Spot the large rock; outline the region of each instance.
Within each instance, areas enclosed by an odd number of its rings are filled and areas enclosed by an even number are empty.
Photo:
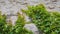
[[[52,10],[56,11],[60,11],[59,8],[60,10],[60,0],[0,0],[0,9],[3,13],[4,14],[10,14],[11,13],[16,14],[19,10],[23,8],[23,9],[27,9],[27,5],[36,5],[41,3],[44,4],[47,9],[52,11]]]
[[[32,24],[25,24],[25,26],[24,27],[29,30],[30,30],[35,34],[39,34],[39,30],[38,29],[35,25],[36,24],[30,23]]]

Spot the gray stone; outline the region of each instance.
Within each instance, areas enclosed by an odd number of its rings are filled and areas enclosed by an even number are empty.
[[[24,27],[29,30],[30,30],[35,34],[39,34],[39,30],[38,29],[35,25],[36,24],[31,23],[29,24],[25,24],[25,26]]]

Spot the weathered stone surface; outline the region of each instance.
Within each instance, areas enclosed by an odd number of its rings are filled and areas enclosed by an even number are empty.
[[[30,30],[35,34],[39,34],[38,28],[32,23],[30,24],[25,24],[25,26],[24,27],[29,30]]]
[[[0,11],[2,11],[2,14],[10,15],[11,16],[7,16],[7,21],[9,21],[11,19],[14,25],[15,20],[16,22],[17,16],[15,16],[19,10],[21,14],[22,13],[20,9],[27,9],[27,5],[32,5],[30,6],[35,5],[36,5],[41,3],[45,5],[46,9],[49,11],[60,11],[60,0],[0,0]],[[31,25],[35,28],[31,29],[34,31],[36,30],[35,27],[35,25],[31,24],[26,24],[28,25],[30,25],[26,27],[29,27],[29,29],[31,28],[29,26]],[[30,21],[29,17],[25,15],[25,17],[26,21]],[[35,33],[36,33],[37,32],[35,32]]]
[[[59,11],[59,10],[57,10],[58,7],[60,9],[59,5],[60,6],[60,0],[0,0],[0,9],[3,12],[3,14],[10,14],[12,12],[13,14],[16,14],[21,8],[25,8],[25,10],[27,5],[37,5],[37,4],[43,3],[48,9],[52,10],[51,8],[55,9],[56,11]],[[48,4],[49,6],[47,6]],[[53,5],[51,6],[51,5]],[[53,7],[54,6],[54,8]],[[49,8],[48,7],[49,7]]]

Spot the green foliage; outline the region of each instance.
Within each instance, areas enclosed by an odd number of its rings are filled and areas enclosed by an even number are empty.
[[[1,15],[1,11],[0,13],[0,34],[34,34],[32,32],[24,28],[25,23],[26,23],[23,16],[19,14],[18,13],[18,18],[16,22],[15,26],[13,26],[11,21],[11,19],[9,23],[6,22],[6,16],[5,15]]]
[[[10,34],[11,33],[12,25],[8,24],[7,25],[6,19],[6,15],[1,15],[1,11],[0,14],[0,34]]]
[[[28,10],[21,10],[27,14],[25,15],[27,15],[31,18],[33,23],[35,23],[35,24],[38,28],[40,30],[45,34],[59,34],[60,32],[60,13],[56,12],[48,12],[44,6],[45,5],[39,4],[41,5],[33,6],[28,6]]]
[[[6,16],[5,15],[1,15],[1,11],[0,14],[0,34],[1,34],[5,31],[3,30],[5,25],[6,25]]]
[[[18,12],[18,18],[16,22],[15,28],[14,29],[16,34],[34,34],[32,32],[27,30],[27,29],[24,28],[24,26],[26,23],[24,19],[24,16],[19,14]]]

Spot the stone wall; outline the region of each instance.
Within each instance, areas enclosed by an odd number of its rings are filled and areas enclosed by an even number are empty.
[[[16,15],[17,12],[20,11],[21,14],[21,10],[20,9],[27,9],[27,7],[28,5],[37,5],[41,3],[44,4],[46,8],[48,11],[60,11],[60,0],[0,0],[0,11],[2,11],[2,14],[10,15],[10,16],[7,17],[7,18],[14,17],[15,16],[16,19],[16,16],[15,15]],[[15,20],[14,18],[13,20]],[[11,15],[10,14],[11,14]]]

